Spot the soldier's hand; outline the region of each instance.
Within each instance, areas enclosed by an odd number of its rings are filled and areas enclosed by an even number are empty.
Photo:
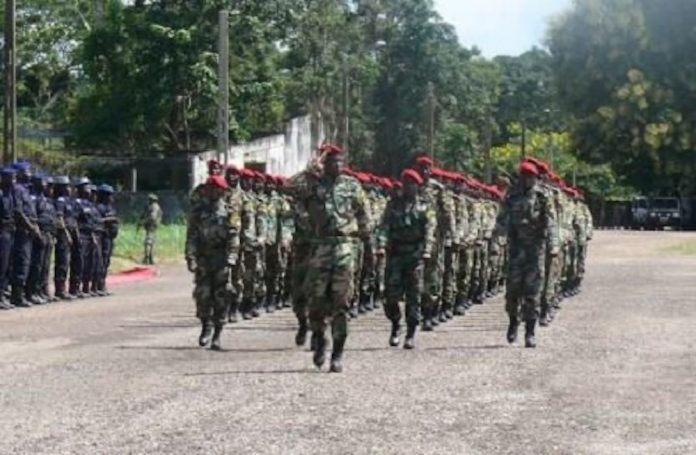
[[[427,264],[431,259],[431,257],[430,253],[424,253],[422,257],[423,262]]]
[[[553,258],[554,257],[558,256],[560,252],[560,249],[557,247],[553,247],[552,249],[551,247],[550,254]]]
[[[188,272],[195,273],[197,270],[197,264],[194,258],[187,258],[186,260],[187,264],[187,269],[190,271]]]
[[[238,261],[238,254],[236,253],[230,253],[228,256],[227,261],[227,265],[233,267],[237,265]]]
[[[384,248],[380,248],[376,251],[376,255],[380,257],[382,257],[386,255],[386,250]]]

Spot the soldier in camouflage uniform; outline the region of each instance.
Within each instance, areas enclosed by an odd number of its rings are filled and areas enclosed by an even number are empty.
[[[279,212],[282,208],[281,205],[282,201],[277,191],[275,179],[270,175],[266,177],[263,198],[265,210],[265,227],[266,231],[265,240],[265,257],[264,278],[266,294],[265,297],[265,307],[267,313],[273,313],[276,309],[280,300],[278,293],[280,290],[280,275],[281,271],[280,256],[280,235]]]
[[[400,323],[402,316],[399,303],[405,296],[405,307],[407,331],[404,349],[411,349],[415,348],[415,336],[420,318],[425,264],[430,260],[435,243],[435,232],[437,225],[435,207],[420,196],[419,191],[424,182],[419,173],[412,169],[407,169],[402,176],[404,191],[402,196],[392,199],[387,205],[380,230],[379,246],[382,253],[386,250],[387,256],[385,315],[393,323],[389,342],[391,346],[398,346],[401,327]]]
[[[309,169],[292,178],[291,186],[298,203],[303,205],[307,214],[312,247],[307,276],[307,289],[309,300],[309,318],[313,334],[314,362],[319,369],[325,362],[326,339],[325,334],[327,323],[331,324],[333,343],[330,372],[341,372],[343,351],[348,334],[348,310],[354,287],[355,244],[368,238],[370,222],[366,197],[359,182],[352,177],[340,174],[343,163],[343,150],[335,145],[322,147],[320,158],[311,164]]]
[[[429,156],[420,156],[416,162],[417,169],[424,181],[423,194],[427,202],[435,208],[437,215],[436,243],[431,258],[425,266],[424,277],[424,312],[423,331],[431,331],[438,322],[442,289],[442,282],[444,266],[444,255],[445,239],[452,233],[454,225],[454,209],[452,201],[442,184],[431,178],[434,162]]]
[[[294,216],[292,208],[292,201],[288,194],[286,194],[284,189],[285,181],[284,177],[276,177],[276,185],[278,189],[278,247],[279,251],[278,274],[278,309],[283,308],[290,307],[290,294],[291,290],[289,276],[290,259],[292,254],[292,241],[294,234]]]
[[[263,231],[263,211],[259,199],[253,189],[254,181],[257,177],[255,171],[245,168],[241,172],[241,187],[243,191],[242,204],[242,225],[240,238],[241,243],[243,274],[243,296],[240,310],[245,320],[260,316],[259,309],[263,301],[263,284],[259,279],[263,274],[263,248],[264,244]]]
[[[494,236],[507,235],[510,251],[506,299],[506,309],[510,320],[507,337],[509,343],[515,343],[519,324],[520,306],[526,329],[525,346],[531,348],[536,347],[535,328],[540,313],[540,300],[544,276],[546,243],[548,238],[552,237],[552,252],[557,251],[553,213],[552,204],[547,194],[538,184],[539,169],[533,164],[525,160],[520,167],[520,184],[507,197],[498,219]]]
[[[465,310],[470,308],[472,304],[471,298],[472,280],[474,271],[476,244],[479,235],[480,227],[480,221],[476,207],[476,193],[475,189],[477,184],[474,180],[466,180],[460,187],[463,191],[463,196],[466,203],[466,208],[468,216],[467,231],[465,235],[460,239],[460,262],[457,280],[458,282],[457,287],[458,291],[455,309],[455,314],[461,315],[465,314]]]
[[[584,199],[583,195],[579,192],[578,197],[578,218],[577,241],[577,267],[575,280],[573,284],[573,292],[577,294],[580,290],[584,278],[585,270],[585,264],[588,246],[588,242],[592,240],[593,234],[593,219],[589,208]]]
[[[483,304],[482,282],[484,273],[482,269],[484,264],[483,255],[484,246],[487,226],[486,225],[485,205],[482,196],[482,186],[478,186],[476,192],[476,197],[473,204],[475,223],[477,227],[477,235],[472,246],[473,252],[469,298],[472,304]]]
[[[299,202],[297,198],[293,198],[292,207],[294,231],[291,250],[292,254],[291,259],[292,263],[291,268],[291,288],[292,306],[298,322],[298,331],[296,335],[295,340],[297,346],[305,346],[308,329],[308,299],[306,282],[311,251],[311,230],[309,216],[306,206]]]
[[[148,197],[148,205],[141,217],[139,224],[141,226],[145,229],[144,252],[144,256],[143,263],[147,265],[154,265],[155,263],[154,255],[156,240],[156,233],[162,221],[162,211],[158,202],[158,197],[154,194],[150,194]]]
[[[195,286],[193,295],[196,303],[196,314],[202,325],[202,329],[198,344],[203,347],[210,343],[211,350],[221,350],[220,335],[227,319],[230,267],[236,265],[237,259],[234,255],[235,238],[240,226],[234,226],[224,197],[228,187],[224,177],[220,176],[212,176],[208,180],[196,211],[191,213],[188,223],[186,246],[186,260],[189,271],[195,274]]]
[[[459,272],[461,244],[468,231],[468,212],[466,202],[463,196],[461,186],[463,177],[456,174],[452,174],[448,176],[448,190],[452,199],[455,212],[454,220],[455,224],[452,232],[445,241],[445,250],[443,286],[442,309],[440,316],[440,322],[445,322],[454,316],[455,302],[458,292],[457,288]],[[460,308],[457,313],[462,313]]]
[[[237,234],[233,238],[230,247],[229,275],[230,291],[228,294],[228,322],[233,323],[237,322],[239,309],[243,293],[243,274],[241,252],[240,235],[242,224],[242,214],[244,207],[243,199],[244,197],[243,193],[239,186],[239,182],[241,171],[234,166],[230,165],[225,170],[225,178],[228,188],[224,197],[227,208],[229,212],[231,225],[237,229]]]

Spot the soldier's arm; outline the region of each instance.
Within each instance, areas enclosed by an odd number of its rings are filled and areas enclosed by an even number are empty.
[[[198,253],[197,248],[198,228],[197,217],[191,216],[188,221],[186,234],[185,257],[187,261],[195,260]]]
[[[430,204],[428,204],[426,210],[425,217],[426,215],[425,232],[425,241],[423,256],[425,258],[430,258],[435,247],[436,243],[436,233],[438,220],[436,211],[434,207]]]
[[[364,191],[361,187],[358,187],[354,202],[354,207],[358,225],[359,233],[362,238],[368,238],[370,230],[370,222],[369,207],[366,195]]]
[[[587,204],[583,203],[583,205],[585,213],[585,218],[587,225],[586,231],[587,233],[587,241],[592,240],[593,236],[593,219],[592,214]]]
[[[382,215],[378,225],[377,232],[377,246],[378,252],[382,253],[386,250],[390,237],[390,215],[392,208],[393,201],[389,201]]]
[[[438,203],[444,225],[443,227],[444,233],[453,235],[456,228],[455,211],[454,203],[452,198],[448,191],[444,189],[440,189],[438,196],[439,200]]]
[[[552,254],[557,254],[559,249],[559,243],[560,241],[557,226],[557,221],[555,216],[555,212],[553,208],[553,202],[546,194],[542,193],[542,197],[544,225],[544,232],[547,242]]]
[[[509,233],[510,227],[510,220],[509,199],[507,199],[502,205],[499,213],[496,219],[496,223],[493,234],[494,238],[503,237],[507,237]]]

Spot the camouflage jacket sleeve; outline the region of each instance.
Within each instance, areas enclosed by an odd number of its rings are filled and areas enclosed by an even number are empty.
[[[198,219],[196,214],[191,214],[188,220],[187,227],[186,235],[185,256],[187,260],[196,258],[198,253]]]
[[[371,230],[370,209],[366,194],[362,187],[358,187],[356,193],[354,203],[354,207],[358,225],[359,233],[362,238],[368,238]]]
[[[240,235],[242,230],[242,203],[241,194],[237,191],[228,193],[226,200],[226,206],[228,213],[228,219],[230,235],[230,252],[235,252],[239,250],[241,245]]]
[[[256,222],[255,206],[253,202],[253,196],[248,194],[242,194],[241,226],[240,239],[242,248],[255,248],[257,243],[256,232]]]
[[[383,250],[387,248],[389,239],[390,231],[390,215],[392,211],[392,204],[394,204],[394,200],[390,200],[387,205],[381,216],[377,226],[377,249]]]
[[[549,193],[545,192],[540,192],[540,200],[542,204],[542,213],[544,226],[543,227],[548,247],[553,251],[557,251],[560,244],[560,240],[558,235],[557,222],[554,209],[553,200],[549,197]]]
[[[438,209],[440,212],[440,221],[442,224],[442,234],[452,236],[456,228],[455,213],[455,209],[453,200],[449,191],[448,191],[443,188],[438,193]]]
[[[510,196],[508,196],[502,204],[499,212],[496,219],[496,222],[493,234],[494,237],[507,237],[510,229]]]
[[[436,248],[436,234],[438,222],[437,213],[434,207],[430,204],[426,204],[426,212],[425,235],[424,256],[431,257],[434,249]]]

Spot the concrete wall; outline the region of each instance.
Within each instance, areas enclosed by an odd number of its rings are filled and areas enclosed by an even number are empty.
[[[291,176],[305,168],[317,146],[325,141],[325,133],[320,121],[314,125],[310,116],[305,116],[292,119],[286,124],[285,133],[261,138],[245,144],[231,146],[227,154],[228,162],[238,167],[253,163],[265,168],[266,172],[276,175]],[[225,156],[214,151],[208,151],[191,158],[190,163],[191,189],[207,178],[207,161],[213,158],[225,163]]]

